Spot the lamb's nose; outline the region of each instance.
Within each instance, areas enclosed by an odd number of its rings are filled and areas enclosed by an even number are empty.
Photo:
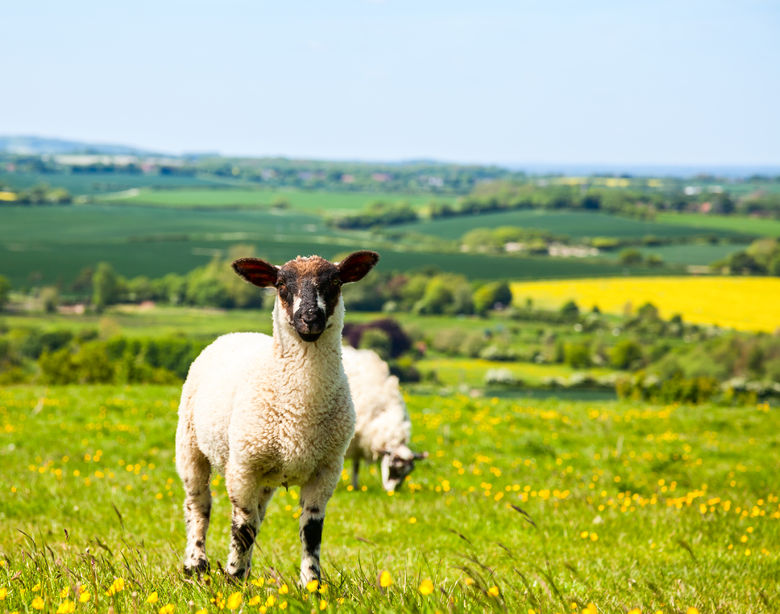
[[[314,323],[318,319],[318,315],[317,310],[308,310],[303,312],[302,317],[303,321],[308,324]]]

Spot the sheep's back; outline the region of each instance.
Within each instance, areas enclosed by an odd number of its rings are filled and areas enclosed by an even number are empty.
[[[343,363],[356,413],[355,436],[348,450],[348,457],[362,456],[367,459],[374,459],[381,450],[392,449],[409,441],[411,430],[411,425],[397,378],[390,375],[388,364],[371,350],[357,350],[349,346],[343,346]]]

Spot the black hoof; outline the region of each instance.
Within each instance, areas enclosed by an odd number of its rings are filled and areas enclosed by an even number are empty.
[[[196,573],[199,577],[203,573],[208,573],[210,569],[209,563],[207,559],[199,559],[195,565],[189,565],[185,564],[183,568],[185,575],[190,576]]]

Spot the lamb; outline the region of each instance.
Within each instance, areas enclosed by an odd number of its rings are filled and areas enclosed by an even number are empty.
[[[413,469],[415,461],[427,458],[427,453],[414,453],[408,446],[411,434],[411,423],[399,386],[398,378],[390,375],[389,366],[372,350],[358,350],[346,345],[343,349],[343,360],[357,417],[354,437],[348,448],[346,457],[353,462],[352,484],[357,490],[360,464],[361,459],[370,462],[380,459],[380,468],[383,486],[388,492],[396,490]]]
[[[190,574],[209,570],[205,546],[211,506],[210,481],[211,471],[223,472],[232,509],[231,541],[225,572],[235,580],[249,577],[254,540],[272,495],[278,486],[301,485],[299,534],[302,546],[300,581],[304,585],[320,578],[320,548],[326,506],[339,480],[344,456],[354,431],[355,415],[341,358],[341,335],[344,313],[341,285],[361,280],[376,264],[379,254],[359,250],[336,265],[318,256],[294,259],[279,267],[259,259],[245,258],[234,261],[233,268],[242,278],[259,287],[276,287],[277,293],[273,309],[273,337],[252,332],[223,335],[202,351],[191,366],[182,390],[176,439],[176,467],[185,488],[184,508],[187,538],[183,571]]]

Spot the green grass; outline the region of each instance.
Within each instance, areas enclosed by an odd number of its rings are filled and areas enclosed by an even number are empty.
[[[764,219],[753,217],[733,215],[729,216],[717,215],[689,214],[663,213],[658,215],[657,221],[672,226],[693,227],[715,231],[730,231],[736,233],[742,233],[750,235],[780,237],[780,220]]]
[[[501,369],[510,371],[513,376],[529,384],[537,386],[543,383],[547,378],[569,378],[575,374],[583,374],[596,378],[613,373],[611,369],[597,368],[581,370],[574,369],[565,365],[539,364],[519,362],[501,362],[478,359],[460,358],[432,358],[418,361],[414,365],[423,373],[435,373],[438,380],[443,385],[457,389],[463,386],[474,388],[481,388],[485,386],[485,376],[489,370]]]
[[[419,246],[381,239],[365,232],[339,231],[326,226],[321,217],[292,210],[279,212],[264,210],[185,210],[136,206],[77,205],[73,206],[25,207],[16,206],[0,208],[0,274],[8,277],[16,288],[58,283],[67,288],[83,268],[104,261],[111,263],[120,274],[130,277],[140,275],[159,277],[171,272],[185,273],[209,261],[215,253],[224,252],[233,244],[251,244],[257,255],[280,263],[300,255],[319,254],[329,258],[350,250],[371,248],[381,252],[380,271],[407,271],[430,267],[463,274],[472,279],[523,279],[589,277],[627,274],[626,270],[612,262],[589,262],[567,259],[529,258],[421,251]],[[630,270],[638,275],[648,270]]]
[[[685,244],[677,244],[654,247],[642,248],[641,251],[644,255],[655,254],[659,256],[667,263],[686,265],[708,265],[717,260],[722,259],[734,252],[745,249],[746,245],[742,244],[722,243],[713,244],[705,243],[689,243]],[[615,257],[619,257],[619,252],[612,252]]]
[[[780,524],[776,470],[780,463],[780,413],[764,407],[656,406],[618,402],[507,401],[453,397],[408,397],[414,428],[413,447],[430,451],[430,459],[419,464],[407,487],[391,497],[381,490],[375,470],[363,473],[364,492],[350,492],[343,480],[329,506],[322,550],[326,609],[351,612],[446,611],[572,612],[593,603],[598,612],[624,612],[637,606],[643,611],[770,612],[777,602]],[[0,390],[0,490],[0,586],[3,610],[30,612],[37,596],[52,613],[80,587],[91,594],[88,602],[76,605],[76,612],[156,612],[170,602],[177,612],[218,609],[218,602],[235,592],[243,593],[242,612],[256,612],[249,599],[282,601],[292,613],[318,609],[320,599],[296,588],[299,549],[296,515],[298,487],[275,494],[254,554],[253,579],[265,578],[264,587],[228,585],[216,568],[226,558],[230,508],[221,478],[212,481],[215,498],[208,548],[214,571],[209,581],[189,581],[179,573],[184,543],[181,488],[172,463],[178,387],[73,387],[11,387]],[[377,576],[386,569],[394,582],[385,592],[377,586]],[[125,587],[111,597],[105,593],[118,577]],[[424,597],[417,589],[428,578],[434,592]],[[154,591],[159,596],[156,605],[144,603]]]
[[[494,228],[502,226],[518,226],[548,231],[557,235],[565,235],[576,238],[593,237],[638,238],[650,235],[662,237],[682,237],[712,234],[727,237],[738,236],[741,231],[727,227],[703,230],[690,224],[682,224],[678,225],[639,220],[605,213],[568,211],[519,210],[514,211],[431,220],[393,227],[395,229],[408,231],[450,239],[455,239],[475,228]]]
[[[414,206],[423,205],[431,200],[431,195],[388,192],[336,191],[287,189],[237,189],[233,188],[217,189],[169,189],[161,190],[144,188],[121,194],[110,194],[102,196],[99,200],[116,204],[139,204],[178,208],[257,208],[268,207],[278,199],[286,199],[294,209],[303,211],[340,213],[358,211],[374,201],[383,201],[392,203],[405,201]]]

